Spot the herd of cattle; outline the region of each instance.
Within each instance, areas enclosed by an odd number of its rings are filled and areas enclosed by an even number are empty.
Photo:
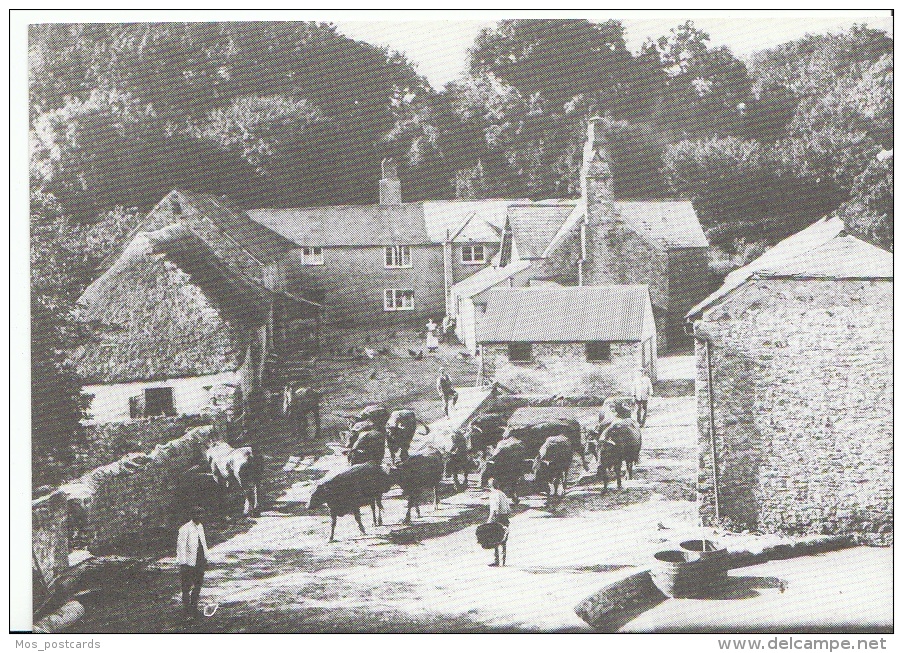
[[[527,425],[512,423],[504,414],[488,413],[476,417],[465,428],[453,433],[450,448],[422,445],[412,454],[408,452],[420,426],[426,436],[431,430],[410,410],[389,410],[381,406],[370,406],[357,416],[347,416],[351,426],[344,434],[344,448],[349,464],[347,468],[322,480],[313,491],[308,504],[310,511],[326,504],[331,516],[330,542],[334,541],[336,523],[338,516],[353,515],[363,533],[360,508],[370,505],[375,526],[382,525],[382,496],[397,484],[407,499],[407,511],[403,523],[410,523],[412,509],[420,516],[419,500],[422,493],[432,489],[434,506],[438,505],[438,489],[445,477],[450,477],[457,491],[468,488],[470,473],[478,472],[480,487],[485,487],[490,478],[495,478],[499,487],[517,504],[519,499],[519,485],[529,473],[535,488],[545,492],[548,497],[566,494],[568,475],[576,453],[584,469],[588,472],[587,457],[592,455],[598,461],[596,474],[606,492],[610,473],[622,488],[622,465],[631,479],[642,445],[641,428],[632,415],[632,398],[614,397],[605,401],[595,426],[584,430],[578,421],[565,417],[555,417]],[[207,444],[206,461],[216,485],[227,488],[239,488],[245,496],[244,514],[254,514],[258,509],[258,490],[263,466],[251,447],[234,448],[215,437]],[[383,465],[388,455],[390,465]]]

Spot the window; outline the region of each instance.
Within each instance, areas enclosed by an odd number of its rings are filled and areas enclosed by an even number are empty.
[[[384,291],[384,310],[388,311],[405,310],[413,310],[414,306],[414,291],[403,289],[388,289]]]
[[[591,362],[598,361],[611,361],[610,342],[586,342],[586,359]]]
[[[483,245],[463,245],[461,253],[461,259],[462,263],[471,264],[476,264],[485,263],[485,249]]]
[[[321,247],[302,247],[302,265],[323,265],[323,251]]]
[[[146,388],[144,391],[144,408],[143,417],[162,416],[175,416],[176,412],[174,406],[172,387],[162,387],[160,388]]]
[[[385,249],[385,266],[388,268],[407,268],[412,267],[411,259],[410,246],[387,246]]]
[[[512,342],[508,344],[508,357],[511,362],[528,362],[532,360],[532,350],[531,343],[518,343]]]

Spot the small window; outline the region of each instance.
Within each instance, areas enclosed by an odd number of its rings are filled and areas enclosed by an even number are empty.
[[[586,357],[587,361],[611,361],[610,343],[608,342],[586,342]]]
[[[161,416],[176,416],[173,398],[173,387],[162,387],[160,388],[148,388],[144,390],[144,417]]]
[[[411,258],[410,246],[387,246],[385,249],[385,267],[390,268],[408,268],[412,267]]]
[[[518,343],[512,342],[508,344],[508,357],[511,362],[528,362],[532,360],[532,350],[531,343]]]
[[[321,247],[302,247],[302,265],[323,265],[323,251]]]
[[[384,291],[384,310],[388,311],[407,310],[413,310],[414,306],[414,291],[405,289],[388,289]]]
[[[484,245],[463,245],[461,252],[461,257],[462,263],[469,264],[480,264],[486,262]]]

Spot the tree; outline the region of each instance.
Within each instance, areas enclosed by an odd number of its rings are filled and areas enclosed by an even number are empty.
[[[876,156],[859,176],[855,179],[850,199],[838,208],[837,212],[844,220],[847,228],[860,237],[893,252],[893,222],[894,218],[893,199],[893,155],[887,151],[881,156]]]

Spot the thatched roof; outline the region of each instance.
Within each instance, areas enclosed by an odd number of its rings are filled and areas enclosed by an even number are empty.
[[[229,328],[200,287],[190,282],[188,276],[171,263],[149,256],[150,243],[146,235],[138,234],[112,267],[87,289],[80,300],[80,318],[90,326],[95,339],[70,352],[80,375],[89,383],[113,383],[209,374],[235,369],[239,360],[230,343]]]

